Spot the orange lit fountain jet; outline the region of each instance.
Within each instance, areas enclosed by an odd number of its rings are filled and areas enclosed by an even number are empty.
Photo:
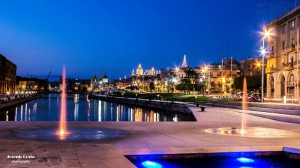
[[[59,135],[61,140],[65,139],[67,134],[66,125],[66,73],[65,66],[63,67],[62,76],[62,89],[61,96],[60,115],[59,128],[58,135]]]
[[[247,101],[248,101],[247,89],[247,85],[246,78],[244,78],[243,87],[243,91],[242,106],[242,120],[240,134],[242,134],[242,135],[246,133],[245,131],[246,123],[246,114],[248,107]]]

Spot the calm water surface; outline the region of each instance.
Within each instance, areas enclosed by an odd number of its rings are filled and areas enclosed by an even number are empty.
[[[153,122],[168,121],[195,121],[194,115],[190,114],[185,114],[181,113],[157,111],[128,106],[94,99],[89,100],[86,95],[80,95],[77,94],[73,95],[67,95],[67,120],[70,121],[137,121]],[[23,104],[5,111],[0,111],[0,120],[3,121],[59,121],[60,101],[60,94],[50,94],[44,96],[40,98]]]

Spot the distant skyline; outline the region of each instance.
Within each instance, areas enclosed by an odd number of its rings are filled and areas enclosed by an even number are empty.
[[[184,55],[187,55],[187,62],[189,66],[194,67],[215,62],[221,62],[222,55],[239,60],[259,56],[258,50],[261,44],[261,38],[258,32],[262,30],[263,25],[285,13],[299,3],[294,0],[253,0],[249,1],[233,0],[209,0],[205,1],[193,0],[67,0],[53,0],[49,1],[33,0],[0,0],[0,53],[17,65],[17,74],[26,77],[45,77],[51,72],[52,77],[61,75],[62,66],[66,64],[67,78],[90,78],[95,75],[100,76],[101,65],[103,69],[103,75],[106,73],[110,79],[129,77],[133,69],[136,69],[139,63],[145,70],[153,67],[157,69],[180,66]]]

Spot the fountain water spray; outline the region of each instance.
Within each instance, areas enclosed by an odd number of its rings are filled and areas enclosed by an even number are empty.
[[[67,133],[66,124],[66,110],[67,112],[66,107],[66,73],[65,66],[63,67],[62,76],[62,89],[61,96],[60,113],[59,129],[58,133],[61,139],[64,139]]]
[[[248,102],[247,86],[246,78],[244,76],[243,87],[243,92],[242,107],[242,120],[240,134],[242,134],[242,135],[246,133],[245,131],[246,123],[246,114],[248,107],[247,100]]]

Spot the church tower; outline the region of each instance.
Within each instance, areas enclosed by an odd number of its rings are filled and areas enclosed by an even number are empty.
[[[185,68],[187,67],[186,55],[184,55],[183,62],[182,61],[182,66],[180,67]]]

